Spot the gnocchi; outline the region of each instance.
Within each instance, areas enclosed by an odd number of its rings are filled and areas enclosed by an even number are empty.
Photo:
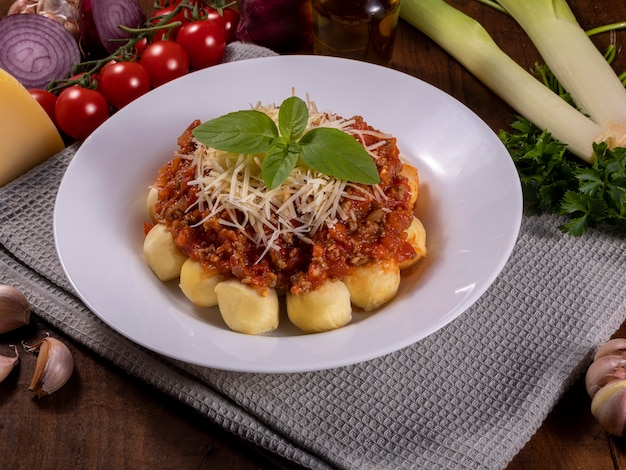
[[[279,323],[279,302],[276,290],[270,289],[262,294],[256,289],[244,284],[237,279],[232,278],[218,283],[215,287],[215,291],[220,312],[225,323],[234,331],[247,334],[258,335],[275,330]]]
[[[148,265],[161,281],[169,281],[179,277],[183,263],[186,261],[187,257],[176,245],[172,235],[167,229],[164,224],[156,224],[148,233],[145,238],[143,246],[144,257]]]
[[[158,188],[154,187],[149,188],[148,196],[146,202],[146,208],[151,221],[156,222],[156,211],[155,207],[158,200]]]
[[[412,208],[414,207],[418,198],[419,188],[419,177],[417,168],[409,164],[404,163],[402,168],[401,175],[406,177],[408,180],[408,184],[411,194],[409,202],[409,206]]]
[[[186,297],[195,305],[201,307],[212,307],[218,305],[217,295],[215,289],[218,283],[224,280],[224,276],[220,274],[217,270],[210,270],[203,267],[201,263],[188,257],[181,267],[179,284],[180,288]]]
[[[217,307],[224,322],[234,332],[255,335],[271,332],[279,326],[282,304],[290,322],[304,333],[323,332],[343,327],[352,321],[353,309],[370,312],[389,302],[398,292],[402,271],[412,267],[427,255],[426,230],[414,213],[418,198],[420,181],[417,167],[401,161],[395,138],[370,127],[360,116],[345,119],[331,113],[317,111],[309,116],[307,127],[335,127],[351,135],[367,147],[380,174],[380,184],[374,185],[348,183],[297,164],[281,187],[268,191],[263,179],[263,156],[238,154],[208,147],[194,138],[194,129],[202,124],[196,119],[178,139],[179,148],[173,159],[162,166],[144,201],[150,221],[143,248],[145,261],[161,281],[179,279],[179,288],[190,302],[201,308]],[[279,109],[259,106],[271,119],[278,120]]]
[[[353,268],[352,274],[343,278],[343,280],[349,292],[351,303],[366,311],[371,311],[381,306],[391,300],[397,293],[400,283],[400,268],[398,262],[394,259],[387,259]]]
[[[352,317],[352,311],[349,290],[342,281],[336,281],[328,281],[318,288],[303,294],[297,295],[287,292],[286,297],[286,307],[289,320],[301,330],[307,333],[322,332],[342,327],[349,323]]]
[[[423,258],[427,255],[426,238],[426,232],[422,223],[418,218],[414,216],[410,226],[406,231],[407,235],[407,240],[411,245],[416,253],[415,257],[402,261],[399,266],[401,270],[405,270],[415,265]]]

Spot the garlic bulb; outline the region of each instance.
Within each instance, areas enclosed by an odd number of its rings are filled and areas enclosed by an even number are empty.
[[[19,354],[17,350],[17,347],[13,346],[15,353],[15,357],[0,356],[0,382],[2,382],[10,373],[19,361]]]
[[[11,5],[7,13],[7,16],[15,14],[39,14],[57,21],[71,33],[77,41],[80,39],[79,20],[79,0],[16,0]]]
[[[586,372],[585,383],[587,392],[592,399],[591,410],[594,416],[608,433],[621,437],[626,434],[626,338],[617,338],[609,341],[599,348],[595,355],[592,363]]]
[[[69,379],[73,373],[74,365],[72,354],[66,345],[59,340],[51,337],[47,337],[40,340],[32,346],[24,345],[29,352],[37,352],[38,356],[33,377],[29,389],[39,396],[45,396],[53,393],[63,386]]]
[[[7,16],[15,14],[28,13],[35,14],[37,11],[38,0],[17,0],[11,4],[7,12]]]
[[[8,332],[27,324],[30,322],[30,313],[31,309],[30,304],[22,292],[12,286],[4,285],[0,285],[0,334]]]

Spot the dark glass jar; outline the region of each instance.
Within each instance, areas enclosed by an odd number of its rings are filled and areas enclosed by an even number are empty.
[[[312,0],[312,5],[314,41],[314,50],[316,54],[342,57],[366,61],[387,66],[391,64],[396,28],[399,16],[400,0]]]

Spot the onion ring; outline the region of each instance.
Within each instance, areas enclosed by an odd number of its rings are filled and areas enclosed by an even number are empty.
[[[73,65],[80,62],[81,56],[77,42],[69,32],[56,21],[42,15],[25,13],[6,17],[0,21],[0,36],[3,40],[0,44],[0,67],[12,75],[26,88],[44,88],[53,80],[67,78]]]
[[[119,24],[131,28],[136,28],[141,26],[146,20],[145,15],[141,6],[136,0],[101,0],[99,1],[91,2],[91,6],[93,19],[98,35],[103,46],[110,54],[114,53],[124,42],[122,40],[130,38],[132,34],[119,28]]]

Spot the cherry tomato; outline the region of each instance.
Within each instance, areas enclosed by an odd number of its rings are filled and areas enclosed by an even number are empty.
[[[134,46],[134,50],[136,58],[139,58],[148,45],[148,40],[145,36],[143,38],[136,42]]]
[[[29,92],[45,111],[53,122],[55,122],[54,110],[57,98],[53,93],[43,89],[28,89]]]
[[[225,22],[225,28],[226,42],[230,43],[236,40],[236,33],[237,29],[240,19],[240,15],[238,11],[229,7],[222,10],[222,12]]]
[[[104,96],[100,93],[94,90],[74,85],[63,90],[58,96],[55,107],[55,115],[56,123],[63,132],[74,139],[80,140],[84,139],[109,117],[109,106]]]
[[[107,67],[102,74],[101,80],[102,92],[108,102],[116,108],[120,109],[129,103],[150,90],[151,86],[150,77],[145,67],[137,62],[119,62]]]
[[[77,85],[87,88],[93,89],[101,93],[100,80],[100,74],[96,73],[87,76],[86,72],[80,72],[70,77],[69,80],[78,82]],[[103,66],[106,67],[107,65]]]
[[[153,87],[159,86],[171,80],[184,75],[189,72],[189,59],[183,47],[174,41],[158,41],[151,44],[146,48],[141,57],[140,64],[144,66],[148,72]]]
[[[171,39],[169,40],[175,40],[176,37],[181,26],[177,26],[173,28],[165,28],[156,32],[154,35],[154,41]],[[150,23],[153,25],[157,25],[162,21],[164,16],[171,14],[176,9],[176,5],[171,5],[156,11],[150,19]],[[179,21],[184,25],[187,21],[185,15],[185,9],[183,8],[164,24],[168,24]]]
[[[106,69],[107,68],[112,65],[117,63],[118,61],[114,59],[111,59],[102,66],[99,71],[99,75],[102,75]]]
[[[225,20],[222,14],[217,10],[207,6],[203,6],[205,7],[200,8],[198,14],[198,18],[195,20],[206,20],[214,22],[218,24],[225,30]]]
[[[221,24],[224,30],[226,42],[227,44],[236,40],[236,31],[240,19],[240,15],[238,11],[230,7],[225,8],[220,11],[210,7],[203,7],[200,16],[204,19],[217,22]]]
[[[223,56],[224,50],[226,45],[224,31],[222,27],[219,23],[208,20],[199,20],[184,25],[179,32],[176,42],[182,46],[189,58],[190,65],[192,69],[200,69],[217,64]]]

